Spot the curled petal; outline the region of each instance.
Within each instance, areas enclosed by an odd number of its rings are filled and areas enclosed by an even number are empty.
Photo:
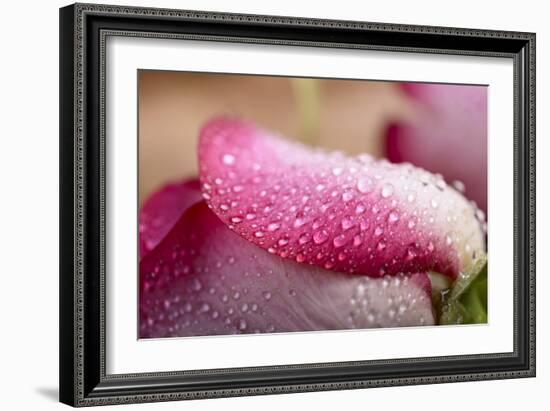
[[[201,200],[200,184],[198,180],[194,179],[184,181],[179,183],[169,184],[153,194],[144,204],[140,211],[139,220],[140,256],[142,258],[160,242],[177,221],[186,209],[193,204]]]
[[[483,235],[473,207],[458,191],[447,185],[442,178],[410,165],[397,165],[365,155],[349,157],[337,152],[328,152],[287,141],[252,124],[237,119],[221,118],[209,122],[201,131],[199,147],[200,177],[204,197],[211,208],[227,226],[249,241],[270,252],[286,258],[336,271],[365,274],[374,278],[390,274],[436,271],[454,278],[471,266],[477,252],[484,249]]]
[[[149,338],[244,333],[306,331],[357,328],[408,326],[434,324],[429,281],[426,274],[403,275],[376,279],[333,272],[283,259],[259,248],[228,229],[203,201],[189,208],[162,242],[140,262],[140,338]]]
[[[434,172],[440,173],[451,182],[456,180],[459,187],[464,187],[466,196],[475,201],[482,210],[487,211],[487,87],[458,85],[408,83],[403,86],[408,95],[416,102],[419,109],[416,116],[409,121],[395,124],[389,128],[386,143],[387,156],[391,161],[398,162],[408,161]]]

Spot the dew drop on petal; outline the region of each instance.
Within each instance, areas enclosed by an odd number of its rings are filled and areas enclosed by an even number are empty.
[[[390,212],[388,216],[388,220],[390,223],[394,223],[398,221],[399,219],[399,214],[397,212],[393,211],[391,212]]]
[[[461,193],[464,193],[466,188],[463,182],[458,180],[454,180],[452,184],[455,189]]]
[[[341,247],[347,243],[347,237],[344,235],[343,234],[336,236],[333,240],[333,245],[338,248]]]
[[[247,326],[247,324],[246,320],[242,319],[240,319],[238,323],[238,326],[239,330],[243,331],[246,330]]]
[[[364,204],[362,203],[358,203],[355,209],[356,214],[361,214],[365,212],[366,210],[366,208]]]
[[[288,244],[289,242],[290,241],[286,238],[282,238],[278,240],[278,245],[280,246],[284,246]]]
[[[329,236],[328,232],[324,230],[322,230],[315,232],[313,235],[313,241],[318,245],[323,243],[327,240]]]
[[[394,190],[394,188],[392,184],[387,183],[382,187],[381,194],[383,198],[387,198],[391,196],[393,194]]]
[[[294,222],[293,226],[296,228],[298,228],[304,225],[307,221],[304,217],[297,217]]]
[[[301,245],[305,244],[309,242],[311,237],[309,233],[305,233],[300,236],[298,241],[300,245]]]
[[[271,232],[278,230],[280,228],[280,224],[278,223],[271,223],[267,225],[267,230]]]
[[[338,176],[342,174],[343,170],[343,168],[339,167],[335,167],[333,168],[332,169],[332,173],[334,176]]]
[[[224,154],[222,158],[223,163],[226,165],[230,166],[234,164],[235,162],[235,158],[233,155],[229,154]]]
[[[342,195],[342,200],[345,202],[347,202],[353,199],[353,193],[350,191],[345,191]]]
[[[350,217],[344,217],[341,222],[341,226],[343,230],[347,230],[355,226],[355,224],[353,221]]]
[[[272,296],[270,292],[268,291],[264,291],[262,294],[263,298],[267,301],[269,301],[270,300]]]
[[[369,177],[365,176],[358,178],[357,185],[357,187],[358,191],[362,193],[366,193],[371,191],[373,187],[373,182]]]

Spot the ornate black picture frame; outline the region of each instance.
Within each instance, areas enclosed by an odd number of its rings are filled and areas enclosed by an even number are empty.
[[[60,265],[60,401],[75,406],[83,406],[311,391],[527,377],[535,376],[535,34],[531,33],[325,20],[82,4],[76,4],[60,9]],[[105,370],[105,251],[105,156],[105,36],[127,36],[213,40],[227,42],[309,46],[493,57],[505,57],[514,61],[514,222],[514,280],[514,352],[396,360],[376,360],[333,363],[195,371],[191,370],[125,375],[108,375]]]

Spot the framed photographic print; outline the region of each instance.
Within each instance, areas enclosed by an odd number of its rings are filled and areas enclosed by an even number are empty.
[[[60,202],[61,206],[60,329],[60,400],[79,406],[527,377],[535,376],[535,34],[528,33],[81,4],[60,9]]]

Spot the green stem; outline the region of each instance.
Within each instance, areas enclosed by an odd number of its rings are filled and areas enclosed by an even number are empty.
[[[297,108],[300,118],[301,135],[304,142],[312,144],[318,135],[320,115],[320,93],[319,80],[315,79],[297,78],[292,78],[291,82],[296,102]]]
[[[487,309],[487,256],[484,254],[478,258],[470,271],[461,275],[455,282],[450,289],[443,293],[441,297],[439,322],[444,325],[455,324],[467,324],[486,323],[488,318]]]

